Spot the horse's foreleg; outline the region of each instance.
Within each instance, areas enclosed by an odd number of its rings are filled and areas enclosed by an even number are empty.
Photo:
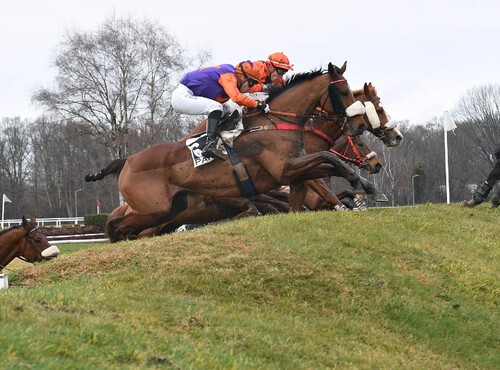
[[[310,154],[305,156],[289,158],[284,167],[281,177],[281,183],[285,184],[289,184],[293,182],[332,176],[339,176],[344,178],[351,183],[359,180],[359,177],[354,170],[347,165],[334,154],[327,151],[323,151],[318,153]]]
[[[373,201],[378,202],[388,202],[388,199],[385,194],[376,188],[374,184],[367,179],[361,176],[359,176],[359,181],[364,191],[371,196]]]
[[[328,186],[323,179],[317,179],[313,180],[308,180],[304,182],[305,184],[321,197],[336,210],[344,210],[346,207],[342,204],[338,198]]]
[[[297,182],[290,184],[289,206],[291,212],[298,212],[303,211],[304,203],[305,198],[307,189],[303,182]]]

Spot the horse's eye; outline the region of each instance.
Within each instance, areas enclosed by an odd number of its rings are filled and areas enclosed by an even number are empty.
[[[349,95],[348,92],[342,92],[341,90],[341,95],[344,96],[348,96]]]
[[[385,112],[384,111],[383,109],[380,109],[376,111],[377,113],[377,114],[381,115]]]
[[[365,145],[362,143],[358,143],[358,146],[362,147]]]
[[[33,240],[37,243],[40,243],[41,242],[41,238],[36,238]]]

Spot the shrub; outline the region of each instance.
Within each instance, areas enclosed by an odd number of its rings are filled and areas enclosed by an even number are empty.
[[[105,227],[107,220],[109,216],[109,213],[102,213],[100,214],[89,214],[84,216],[84,224],[87,226],[95,226],[100,227],[103,232],[105,231]]]

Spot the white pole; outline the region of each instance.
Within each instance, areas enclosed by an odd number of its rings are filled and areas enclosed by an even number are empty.
[[[449,175],[448,156],[448,149],[447,136],[447,132],[445,129],[444,134],[445,154],[445,165],[446,185],[446,192],[447,204],[450,204],[450,200],[449,181]]]
[[[84,190],[85,189],[79,189],[75,191],[75,224],[79,223],[78,222],[77,217],[78,219],[78,214],[77,207],[78,209],[77,200],[77,193]]]
[[[4,226],[4,210],[5,200],[5,196],[3,196],[2,199],[2,214],[1,227],[3,230]]]

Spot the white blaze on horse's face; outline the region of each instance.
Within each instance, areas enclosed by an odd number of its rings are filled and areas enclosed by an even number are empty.
[[[55,257],[59,255],[60,251],[57,246],[53,245],[55,246],[50,246],[50,247],[46,249],[41,252],[42,257],[47,258],[51,258]]]
[[[346,109],[346,113],[348,117],[352,117],[357,115],[361,115],[365,114],[365,107],[362,102],[358,101],[356,101],[348,107]]]

